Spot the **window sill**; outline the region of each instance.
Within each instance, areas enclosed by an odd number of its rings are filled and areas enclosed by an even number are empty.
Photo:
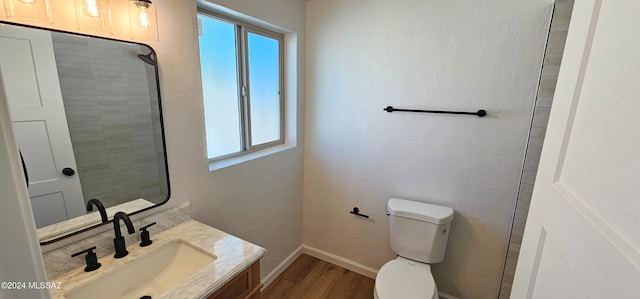
[[[297,146],[288,144],[284,144],[265,149],[260,151],[251,153],[244,155],[223,160],[213,162],[209,162],[209,171],[213,171],[221,169],[239,164],[256,159],[270,155],[280,152],[295,148]]]

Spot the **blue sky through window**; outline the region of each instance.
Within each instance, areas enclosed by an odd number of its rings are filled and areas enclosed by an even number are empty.
[[[208,159],[242,151],[241,139],[240,112],[239,108],[237,60],[235,25],[199,15],[197,19],[201,21],[200,52],[203,91],[205,106],[205,114],[207,145]]]
[[[252,145],[257,145],[273,141],[280,139],[280,98],[279,45],[277,40],[251,33],[248,33],[248,46],[250,93],[251,104],[250,106],[251,124],[251,141]]]
[[[242,151],[242,132],[239,87],[238,61],[236,45],[236,25],[227,22],[198,14],[200,25],[200,53],[205,109],[207,146],[208,158],[210,159]],[[248,55],[247,59],[248,67],[251,133],[251,140],[246,140],[253,146],[281,139],[280,66],[280,47],[279,40],[249,32],[247,36]]]

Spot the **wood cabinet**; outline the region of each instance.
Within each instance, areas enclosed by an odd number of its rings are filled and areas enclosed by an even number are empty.
[[[208,297],[208,299],[261,299],[260,289],[262,288],[262,284],[260,281],[260,261],[258,260],[233,278],[226,284],[217,291]]]

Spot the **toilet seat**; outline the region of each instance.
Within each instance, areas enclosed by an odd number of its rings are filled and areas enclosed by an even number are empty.
[[[398,298],[409,299],[438,299],[437,290],[429,265],[402,258],[387,262],[379,271],[376,277],[374,291],[374,297],[377,299],[394,299]]]

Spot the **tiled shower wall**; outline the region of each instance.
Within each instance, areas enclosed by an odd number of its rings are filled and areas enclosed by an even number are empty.
[[[157,203],[166,197],[167,191],[161,135],[158,116],[153,114],[159,110],[156,92],[155,76],[149,81],[146,74],[154,69],[138,58],[136,54],[147,54],[149,50],[138,45],[121,43],[97,38],[82,38],[59,33],[53,33],[54,50],[71,138],[85,201],[91,198],[97,198],[107,207],[112,206],[138,198],[143,198]]]
[[[509,298],[516,267],[533,189],[548,121],[551,106],[554,94],[560,66],[572,12],[574,0],[560,0],[555,3],[542,69],[530,132],[516,205],[509,246],[503,276],[499,299]]]

